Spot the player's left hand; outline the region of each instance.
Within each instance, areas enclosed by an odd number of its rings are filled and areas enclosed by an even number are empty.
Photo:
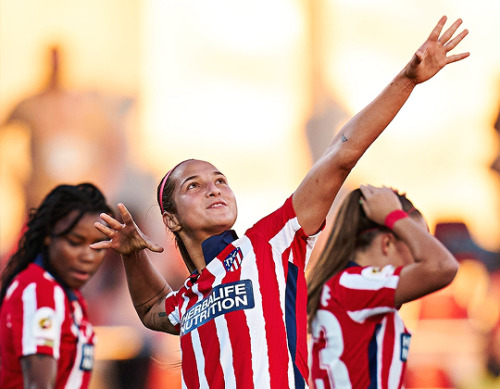
[[[443,16],[434,28],[428,38],[424,43],[416,52],[413,57],[404,70],[404,75],[417,84],[422,83],[432,77],[444,67],[449,64],[463,59],[469,56],[469,52],[459,53],[461,54],[448,55],[448,53],[456,47],[469,32],[466,28],[454,38],[452,37],[462,23],[462,19],[458,19],[441,35],[442,30],[448,17]]]

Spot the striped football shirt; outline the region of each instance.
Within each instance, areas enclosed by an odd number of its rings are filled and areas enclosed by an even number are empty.
[[[307,291],[304,270],[317,236],[307,237],[296,219],[291,196],[283,206],[257,223],[239,239],[231,230],[209,239],[202,244],[207,266],[203,271],[188,278],[183,287],[165,298],[166,311],[172,324],[179,328],[182,359],[182,380],[184,388],[307,388],[308,371],[306,313]]]

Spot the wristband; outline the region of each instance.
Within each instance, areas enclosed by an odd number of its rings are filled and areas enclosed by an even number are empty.
[[[408,214],[402,210],[398,209],[391,212],[386,216],[384,223],[385,226],[392,230],[395,223],[399,220],[408,217]]]

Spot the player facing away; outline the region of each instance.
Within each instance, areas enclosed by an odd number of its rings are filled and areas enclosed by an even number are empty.
[[[123,204],[118,205],[122,221],[103,215],[103,220],[109,225],[95,224],[97,228],[108,236],[109,240],[92,246],[96,248],[112,248],[121,254],[133,303],[144,325],[152,329],[180,335],[183,388],[302,388],[307,386],[308,373],[306,295],[305,269],[317,235],[322,229],[326,216],[339,189],[358,160],[392,120],[407,100],[415,86],[431,78],[446,65],[466,58],[469,53],[448,55],[467,34],[466,30],[453,37],[462,20],[457,21],[441,35],[447,18],[443,17],[407,65],[373,101],[346,124],[334,138],[325,153],[314,165],[297,188],[276,211],[264,217],[240,237],[232,230],[237,214],[236,199],[224,174],[209,162],[194,159],[181,162],[166,174],[158,186],[158,200],[164,223],[174,235],[186,265],[191,274],[180,289],[173,292],[149,260],[147,251],[162,252],[161,248],[142,233]]]
[[[452,281],[458,269],[458,263],[450,252],[430,233],[421,214],[406,197],[386,187],[378,188],[368,185],[352,191],[342,203],[325,247],[316,265],[308,275],[309,298],[308,303],[311,337],[311,380],[315,389],[338,388],[402,388],[411,336],[398,313],[399,308],[406,302],[412,301],[446,286]]]
[[[48,194],[37,209],[31,211],[26,229],[20,241],[18,249],[8,262],[2,274],[2,285],[0,293],[0,385],[1,389],[36,388],[60,389],[65,388],[83,389],[88,387],[93,366],[95,336],[87,314],[86,303],[79,289],[91,278],[104,260],[105,250],[90,248],[90,245],[106,238],[103,234],[95,229],[94,225],[102,212],[112,216],[112,211],[99,189],[89,183],[76,185],[59,185]]]

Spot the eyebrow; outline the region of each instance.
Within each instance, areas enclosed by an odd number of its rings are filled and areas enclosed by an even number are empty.
[[[195,175],[188,177],[181,183],[181,187],[189,181],[195,179],[199,177],[199,175]],[[213,171],[213,176],[217,176],[219,175],[225,177],[225,175],[219,171],[215,171],[214,173]]]
[[[68,233],[63,236],[65,236],[69,237],[70,236],[74,238],[84,240],[85,238],[84,236],[74,232],[75,231],[69,231]]]

